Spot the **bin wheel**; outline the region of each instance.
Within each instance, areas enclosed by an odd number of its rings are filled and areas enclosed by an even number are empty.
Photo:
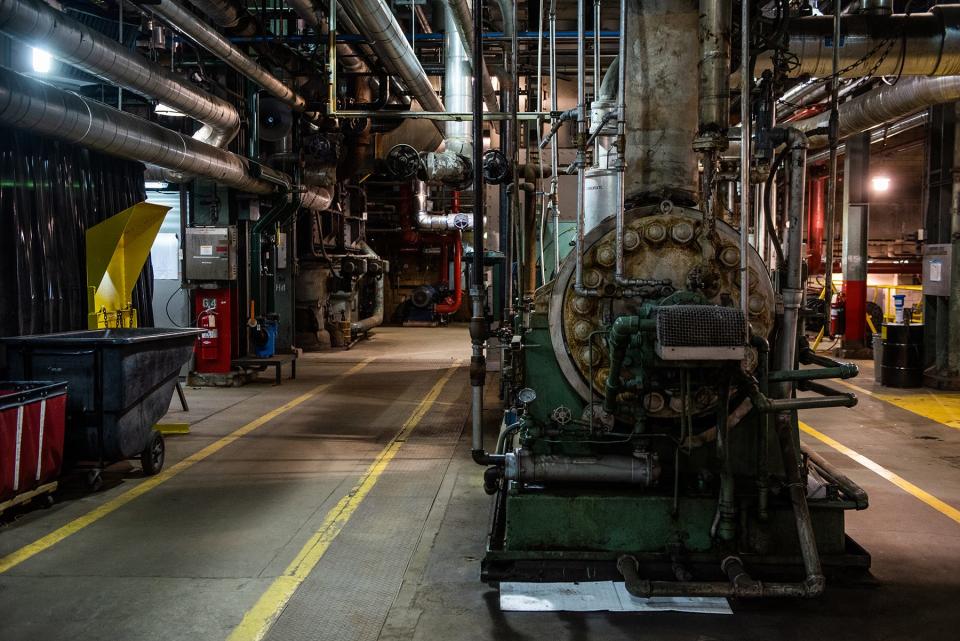
[[[157,474],[162,470],[165,458],[165,443],[161,433],[154,431],[147,446],[141,454],[141,462],[144,474],[150,476]]]
[[[102,471],[98,469],[88,471],[86,481],[89,489],[94,492],[98,491],[103,485]]]

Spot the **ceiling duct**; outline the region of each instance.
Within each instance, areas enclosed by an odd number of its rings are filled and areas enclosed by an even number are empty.
[[[289,186],[292,180],[286,175],[255,164],[243,157],[204,143],[133,115],[22,75],[5,68],[0,68],[0,123],[88,147],[114,156],[153,164],[168,170],[205,177],[238,190],[263,195],[275,193],[280,186]],[[300,194],[301,207],[322,210],[328,208],[332,197],[329,189],[311,188]]]
[[[106,81],[162,103],[202,123],[203,127],[192,136],[198,141],[218,147],[224,147],[236,136],[240,123],[237,111],[231,104],[202,90],[101,33],[84,26],[69,16],[37,0],[0,0],[0,30],[23,44],[42,48],[58,59]]]
[[[194,14],[174,0],[149,0],[139,6],[163,19],[236,71],[248,78],[275,97],[289,105],[296,111],[305,111],[306,102],[303,97],[237,48],[227,38],[211,27],[203,22]]]

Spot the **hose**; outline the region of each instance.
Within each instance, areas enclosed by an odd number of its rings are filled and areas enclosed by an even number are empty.
[[[772,187],[779,169],[789,151],[789,147],[786,147],[779,152],[771,166],[769,174],[766,180],[764,194],[764,212],[768,233],[771,235],[777,257],[777,265],[783,265],[785,261],[780,239],[773,217],[771,198]]]

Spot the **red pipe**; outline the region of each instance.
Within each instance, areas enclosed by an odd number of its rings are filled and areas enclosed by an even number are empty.
[[[453,295],[447,296],[443,302],[436,305],[435,312],[443,314],[449,314],[456,313],[459,309],[461,305],[463,297],[462,276],[462,245],[461,232],[458,231],[453,239],[454,249],[454,290]]]
[[[807,260],[808,274],[812,276],[823,273],[823,248],[825,225],[825,206],[827,177],[815,177],[810,183],[807,240],[809,254]]]
[[[440,259],[438,267],[438,282],[446,285],[449,281],[449,276],[448,271],[449,267],[448,260],[448,245],[449,239],[446,237],[441,237],[440,242]]]

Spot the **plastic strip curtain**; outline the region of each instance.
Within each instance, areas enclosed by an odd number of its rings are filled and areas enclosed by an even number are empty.
[[[15,130],[0,127],[0,336],[55,332],[84,329],[87,323],[84,236],[87,228],[145,199],[143,165],[102,155],[86,149]],[[140,326],[152,326],[153,269],[149,258],[134,289],[133,302],[138,311]]]

